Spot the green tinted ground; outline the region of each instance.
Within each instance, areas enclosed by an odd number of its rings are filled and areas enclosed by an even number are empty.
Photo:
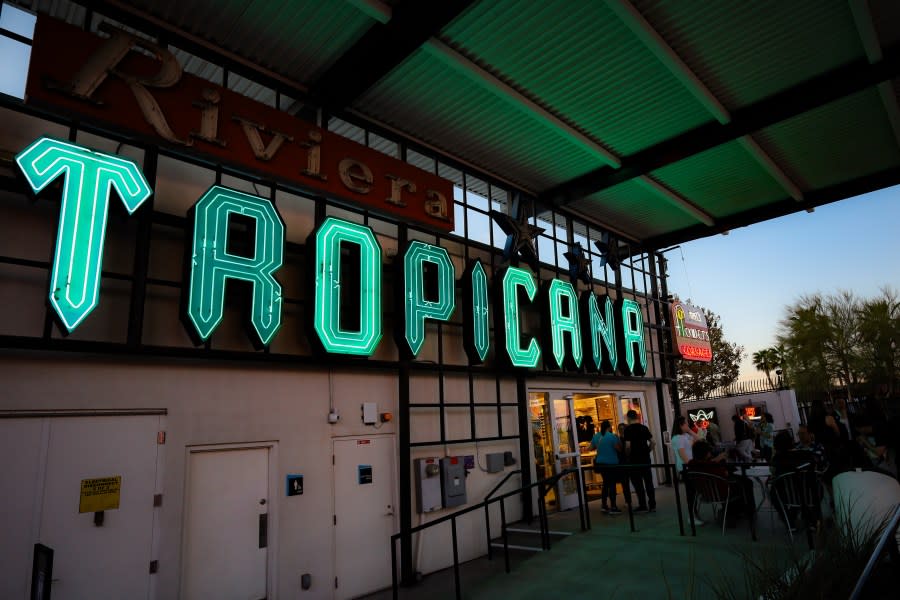
[[[577,510],[551,515],[551,530],[579,532],[564,538],[555,538],[550,551],[531,554],[517,553],[513,557],[511,574],[504,573],[502,549],[496,552],[494,561],[480,559],[461,565],[462,598],[477,600],[591,598],[638,600],[659,598],[712,600],[717,598],[716,588],[726,584],[725,578],[741,583],[747,572],[744,556],[752,555],[756,561],[787,556],[789,541],[784,527],[763,507],[758,520],[758,541],[752,541],[747,521],[739,520],[737,528],[722,530],[711,523],[697,529],[697,537],[690,536],[689,525],[685,522],[686,536],[680,536],[672,488],[662,488],[657,491],[659,512],[635,515],[636,532],[631,533],[627,514],[614,517],[602,514],[598,502],[591,502],[592,530],[580,533]],[[401,589],[400,598],[438,600],[455,597],[453,571],[449,569],[426,577],[418,585]],[[795,538],[794,547],[801,552],[805,547],[805,538]],[[380,599],[390,598],[390,590],[370,597]]]

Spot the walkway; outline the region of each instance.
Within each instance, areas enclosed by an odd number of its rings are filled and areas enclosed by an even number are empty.
[[[711,522],[697,529],[697,537],[690,536],[689,523],[685,521],[686,537],[679,536],[673,489],[664,487],[657,490],[659,512],[635,515],[636,532],[630,532],[627,513],[617,516],[602,515],[598,501],[590,503],[593,530],[555,539],[551,551],[532,554],[516,553],[510,574],[504,573],[502,548],[491,562],[482,557],[461,566],[462,597],[471,600],[542,599],[640,600],[649,599],[717,599],[715,590],[725,584],[723,576],[741,585],[748,571],[745,556],[752,556],[756,561],[785,556],[790,547],[787,533],[777,518],[773,519],[765,506],[758,520],[758,542],[752,542],[746,519],[739,521],[737,528],[723,531]],[[402,589],[400,598],[438,600],[454,598],[453,570],[448,569],[427,576],[417,585]],[[551,515],[550,530],[579,531],[577,510]],[[806,548],[805,536],[795,536],[794,548],[801,552]],[[392,596],[389,590],[367,597],[373,600],[386,600]]]

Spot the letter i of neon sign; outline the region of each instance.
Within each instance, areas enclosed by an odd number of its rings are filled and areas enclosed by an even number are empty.
[[[103,252],[111,191],[115,189],[129,214],[133,214],[153,193],[139,167],[131,160],[90,150],[68,142],[43,137],[37,140],[16,156],[16,162],[34,192],[38,193],[60,176],[64,175],[59,222],[51,275],[49,301],[69,333],[74,330],[98,304]]]

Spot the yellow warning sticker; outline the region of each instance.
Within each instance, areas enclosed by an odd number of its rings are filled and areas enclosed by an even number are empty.
[[[79,513],[97,512],[119,508],[122,477],[118,476],[99,478],[81,480],[81,488],[79,508]]]

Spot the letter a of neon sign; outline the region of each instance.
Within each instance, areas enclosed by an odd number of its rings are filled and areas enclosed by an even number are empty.
[[[60,320],[69,332],[73,331],[98,304],[103,251],[111,192],[115,190],[130,215],[153,193],[138,166],[131,160],[117,156],[100,153],[68,142],[41,137],[16,156],[16,162],[35,194],[44,189],[58,177],[64,175],[59,222],[51,275],[49,299]]]

